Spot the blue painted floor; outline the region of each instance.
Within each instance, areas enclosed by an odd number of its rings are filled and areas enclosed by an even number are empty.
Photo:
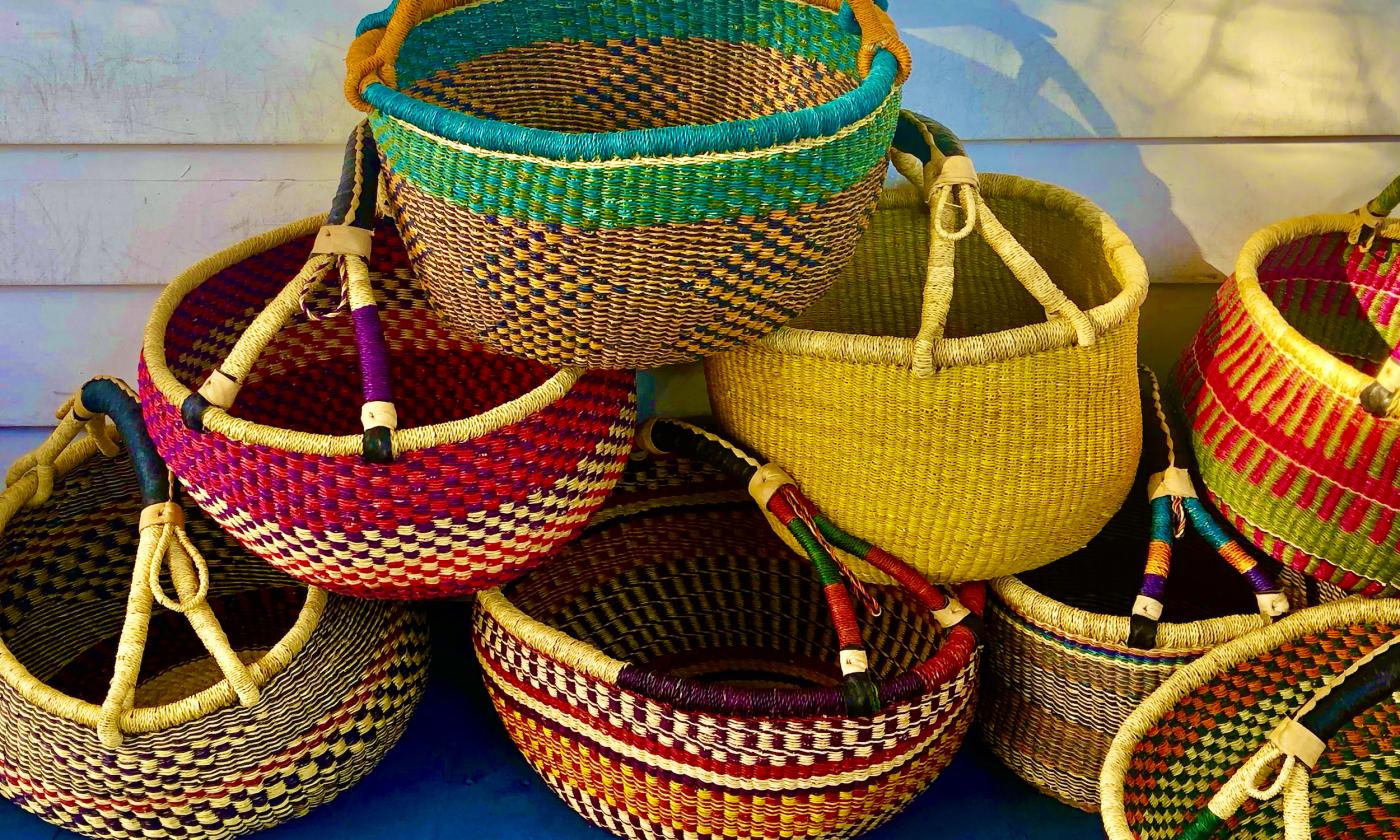
[[[360,785],[304,818],[257,836],[266,840],[324,840],[328,838],[367,838],[517,840],[524,838],[605,838],[611,836],[587,824],[548,790],[518,754],[500,726],[486,696],[469,643],[468,606],[462,603],[432,606],[435,631],[433,677],[424,702],[402,741]],[[1097,818],[1074,810],[1034,791],[1001,766],[972,735],[960,755],[925,794],[885,827],[866,836],[876,840],[1075,840],[1103,836]],[[7,840],[46,840],[75,836],[55,828],[0,800],[0,838]],[[43,440],[40,431],[0,430],[0,461],[6,464]]]

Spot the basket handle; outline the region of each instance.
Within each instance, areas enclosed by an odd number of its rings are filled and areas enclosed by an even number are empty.
[[[877,686],[869,671],[868,655],[849,590],[842,580],[846,570],[836,558],[833,547],[858,557],[893,578],[896,582],[914,595],[950,633],[969,633],[974,641],[981,636],[979,612],[982,603],[963,604],[926,580],[911,567],[894,556],[839,529],[807,499],[790,476],[774,464],[763,464],[730,442],[684,421],[652,418],[640,428],[637,439],[642,448],[653,454],[679,454],[709,463],[748,486],[749,492],[779,533],[786,529],[812,562],[823,589],[837,635],[843,692],[848,710],[854,716],[872,716],[884,706]]]
[[[183,509],[174,501],[172,480],[145,427],[137,397],[124,382],[110,377],[91,380],[60,408],[60,425],[35,452],[18,460],[9,473],[6,484],[14,484],[33,474],[37,480],[29,504],[43,504],[51,494],[55,462],[86,427],[102,452],[110,456],[117,453],[103,416],[110,417],[128,449],[140,484],[143,506],[139,521],[140,536],[127,609],[108,692],[102,706],[97,729],[103,746],[118,748],[124,738],[123,717],[133,706],[154,602],[184,615],[244,705],[256,704],[260,691],[251,673],[237,655],[207,601],[208,565],[185,533]],[[167,568],[178,594],[173,600],[163,590],[160,577]]]
[[[369,463],[387,463],[393,460],[393,434],[398,425],[390,373],[389,354],[378,307],[371,284],[368,262],[376,220],[375,212],[380,163],[368,124],[363,122],[350,134],[341,180],[326,225],[321,228],[307,263],[245,330],[223,363],[212,372],[197,392],[189,395],[180,407],[185,425],[196,432],[204,430],[206,412],[231,408],[245,379],[267,346],[299,310],[313,318],[337,315],[318,316],[305,309],[305,294],[335,269],[341,270],[344,302],[348,307],[360,363],[362,395],[363,457]]]
[[[358,110],[369,113],[373,108],[362,95],[371,84],[382,84],[390,88],[397,88],[396,62],[408,34],[424,20],[463,4],[461,0],[397,0],[387,11],[387,23],[362,30],[352,43],[346,55],[347,72],[344,89],[347,101]],[[895,84],[902,85],[908,78],[912,64],[910,51],[900,37],[891,17],[877,0],[805,0],[810,4],[839,13],[844,5],[849,7],[862,37],[858,60],[861,75],[869,74],[875,55],[882,50],[889,52],[896,58],[899,68]]]
[[[1000,222],[981,195],[976,171],[955,135],[940,123],[909,111],[902,111],[890,157],[896,169],[922,190],[929,209],[929,255],[919,329],[914,339],[910,364],[914,376],[929,377],[940,363],[939,352],[954,291],[957,242],[977,231],[1026,290],[1039,302],[1050,319],[1063,318],[1070,324],[1081,347],[1094,344],[1100,329],[1053,281],[1045,270]],[[959,205],[965,214],[961,226],[955,225],[955,209]]]
[[[1268,801],[1283,794],[1284,840],[1307,840],[1311,835],[1310,770],[1315,769],[1330,740],[1352,719],[1400,690],[1400,635],[1378,646],[1318,691],[1294,716],[1282,722],[1270,735],[1267,743],[1228,780],[1180,835],[1187,840],[1203,840],[1217,835],[1248,798]],[[1271,774],[1274,781],[1265,785]]]
[[[1368,250],[1372,248],[1381,225],[1400,203],[1400,177],[1397,177],[1375,198],[1355,211],[1356,220],[1348,235],[1348,242]],[[1388,417],[1399,407],[1396,397],[1400,389],[1400,344],[1396,345],[1383,363],[1373,382],[1364,389],[1360,396],[1360,403],[1365,410],[1377,417]]]
[[[1163,611],[1167,579],[1170,573],[1174,537],[1180,536],[1189,522],[1222,558],[1246,579],[1255,594],[1260,613],[1270,620],[1286,613],[1291,605],[1274,580],[1240,544],[1226,533],[1200,501],[1188,471],[1176,465],[1173,434],[1163,406],[1159,383],[1154,372],[1144,366],[1138,370],[1160,432],[1154,447],[1151,437],[1143,458],[1153,457],[1148,450],[1157,450],[1164,461],[1163,469],[1149,477],[1147,488],[1151,507],[1151,535],[1142,585],[1133,605],[1127,642],[1132,648],[1152,649],[1157,646],[1158,627]]]

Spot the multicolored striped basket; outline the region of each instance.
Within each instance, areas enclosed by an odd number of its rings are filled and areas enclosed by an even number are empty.
[[[1241,840],[1329,838],[1392,838],[1400,836],[1400,601],[1352,598],[1303,611],[1227,644],[1176,673],[1130,716],[1111,747],[1102,775],[1102,814],[1110,840],[1201,839],[1227,836]]]
[[[365,125],[351,137],[345,177],[331,216],[307,219],[237,245],[198,264],[176,279],[160,298],[147,326],[141,368],[141,399],[155,444],[196,503],[256,554],[309,584],[347,595],[384,598],[432,598],[458,595],[499,584],[537,564],[576,533],[620,477],[636,424],[633,373],[560,368],[488,353],[448,331],[415,284],[403,246],[389,223],[374,220],[377,156]],[[339,274],[340,291],[324,280]]]
[[[1400,202],[1400,178],[1356,214],[1307,216],[1284,221],[1256,233],[1244,246],[1233,277],[1222,286],[1201,328],[1177,368],[1177,378],[1192,425],[1192,439],[1207,491],[1246,537],[1282,563],[1353,593],[1377,596],[1400,592],[1400,531],[1394,520],[1400,505],[1400,400],[1393,399],[1400,383],[1400,321],[1394,314],[1400,280],[1400,221],[1383,218]]]
[[[62,410],[60,426],[42,447],[13,465],[0,501],[0,794],[54,825],[96,838],[226,838],[261,830],[295,818],[333,799],[369,772],[401,735],[424,690],[429,649],[427,621],[407,605],[350,600],[302,587],[249,555],[202,514],[186,518],[167,473],[143,427],[136,396],[115,380],[90,381]],[[103,415],[111,417],[128,447],[121,452]]]
[[[647,460],[635,464],[618,493],[564,558],[507,587],[479,595],[474,642],[491,697],[510,735],[546,783],[587,820],[622,837],[851,837],[884,823],[927,787],[956,752],[972,720],[980,654],[978,617],[891,556],[838,531],[773,465],[762,465],[711,435],[671,420],[644,428],[641,441],[652,450],[684,453],[696,460]],[[830,544],[852,551],[898,578],[900,586],[855,587],[866,607],[865,635]],[[767,531],[763,517],[735,488],[735,478],[746,482],[771,522],[804,548],[805,559]],[[962,602],[979,613],[985,589],[976,583],[960,589]]]
[[[895,163],[914,185],[888,190],[848,272],[827,296],[787,327],[751,346],[705,360],[711,402],[722,427],[740,444],[788,467],[812,500],[842,526],[900,556],[937,583],[993,578],[1043,565],[1083,547],[1120,506],[1132,484],[1142,440],[1136,369],[1137,313],[1147,291],[1146,268],[1130,241],[1104,213],[1085,199],[1056,187],[1006,175],[977,175],[954,137],[937,124],[906,112],[896,135]],[[969,208],[958,221],[954,205]]]
[[[369,116],[384,159],[391,204],[417,271],[447,325],[490,347],[547,363],[604,367],[644,367],[686,361],[753,341],[794,316],[824,292],[851,255],[878,196],[909,57],[880,1],[854,0],[402,0],[363,20],[348,57],[347,97]]]
[[[1098,776],[1110,743],[1129,713],[1176,670],[1219,644],[1266,625],[1290,606],[1268,573],[1218,524],[1196,496],[1189,474],[1178,466],[1154,375],[1143,370],[1148,411],[1156,416],[1158,432],[1148,435],[1140,477],[1142,496],[1134,496],[1086,548],[1066,559],[1020,576],[994,580],[986,619],[988,654],[979,719],[984,740],[1007,766],[1043,792],[1087,812],[1099,809]],[[1136,558],[1148,557],[1145,574]]]

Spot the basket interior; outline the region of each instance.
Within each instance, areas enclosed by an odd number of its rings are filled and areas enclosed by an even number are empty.
[[[1282,718],[1293,716],[1323,685],[1400,629],[1394,625],[1354,624],[1300,637],[1219,673],[1178,700],[1136,743],[1123,780],[1127,822],[1137,836],[1149,840],[1179,837],[1182,828],[1203,809],[1213,792],[1264,743]],[[1394,796],[1400,750],[1400,695],[1394,695],[1350,719],[1331,741],[1310,778],[1313,837],[1400,837],[1400,798]],[[1283,836],[1282,795],[1264,804],[1250,798],[1229,825],[1229,837],[1270,839]]]
[[[1123,507],[1086,547],[1059,561],[1017,576],[1024,584],[1057,601],[1091,613],[1115,616],[1128,616],[1141,586],[1150,538],[1151,515],[1146,492],[1146,476],[1140,476]],[[1189,526],[1174,543],[1162,622],[1185,623],[1232,615],[1257,614],[1258,608],[1251,586]],[[1269,569],[1277,569],[1277,564],[1257,554],[1245,540],[1237,540]],[[1231,534],[1233,530],[1217,516],[1217,521]],[[1094,581],[1094,587],[1084,586],[1085,581]]]
[[[792,552],[770,531],[761,513],[748,503],[662,511],[614,520],[575,541],[558,559],[508,588],[509,599],[527,615],[592,645],[613,658],[702,682],[751,687],[825,688],[840,683],[835,631],[811,563]],[[858,608],[875,677],[891,679],[935,654],[943,633],[933,618],[900,589],[870,586],[883,611],[876,618]]]
[[[887,190],[854,257],[830,291],[790,323],[794,327],[845,334],[912,338],[918,331],[930,243],[929,213],[917,191],[906,183]],[[983,196],[998,218],[1074,303],[1085,310],[1108,303],[1124,290],[1124,281],[1115,274],[1104,250],[1101,233],[1064,205],[1001,196],[999,176],[983,176]],[[1047,321],[1045,312],[976,232],[957,242],[954,291],[944,332],[947,339],[976,336]]]
[[[835,15],[804,3],[787,0],[635,0],[602,4],[585,0],[513,0],[509,3],[476,3],[432,18],[411,31],[398,60],[398,79],[401,91],[419,100],[482,118],[558,132],[592,133],[728,122],[821,105],[859,87],[853,65],[860,38],[839,27]]]
[[[65,694],[99,705],[107,692],[125,614],[139,536],[135,525],[142,506],[131,461],[123,454],[112,460],[97,456],[57,481],[53,497],[41,507],[20,509],[0,537],[0,636],[18,661],[38,679]],[[186,504],[187,533],[209,563],[211,604],[235,650],[249,662],[275,645],[293,626],[305,600],[305,589],[261,562],[255,561],[192,504]],[[223,679],[185,618],[156,606],[153,611],[137,695],[137,706],[156,706],[180,700]],[[167,592],[175,591],[167,576],[163,583]]]
[[[391,221],[383,221],[377,230],[371,270],[389,350],[391,373],[400,428],[425,426],[473,416],[523,395],[548,380],[555,370],[536,362],[492,354],[448,331],[413,280],[403,245]],[[231,413],[240,418],[280,428],[330,435],[359,434],[362,398],[359,361],[348,311],[317,319],[299,313],[272,341],[253,368]],[[307,236],[273,248],[213,275],[182,299],[166,328],[166,361],[174,376],[193,390],[224,360],[250,322],[302,268],[314,239]],[[318,285],[308,297],[307,308],[312,313],[333,312],[339,303],[337,282]]]
[[[1379,237],[1369,250],[1348,244],[1344,232],[1303,237],[1276,248],[1260,263],[1257,273],[1260,286],[1286,320],[1306,338],[1362,372],[1373,375],[1400,337],[1400,318],[1395,317],[1396,304],[1400,301],[1400,241]]]

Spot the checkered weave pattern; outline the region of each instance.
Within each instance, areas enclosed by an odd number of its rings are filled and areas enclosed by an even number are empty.
[[[304,582],[339,593],[377,598],[429,598],[459,595],[504,582],[541,561],[576,532],[615,484],[629,449],[636,415],[632,372],[553,370],[535,362],[492,354],[448,331],[417,287],[392,223],[380,223],[370,267],[387,345],[399,421],[394,460],[387,464],[368,463],[357,451],[333,450],[341,438],[360,432],[359,354],[349,317],[296,317],[269,344],[248,377],[225,424],[196,433],[181,420],[180,403],[225,357],[252,320],[304,264],[319,220],[313,218],[272,233],[198,265],[168,289],[151,321],[141,368],[142,404],[155,444],[195,501],[251,551]],[[335,310],[334,292],[323,287],[306,301],[311,312]],[[518,419],[501,422],[501,411],[513,411]]]
[[[869,0],[857,0],[859,15],[825,0],[515,0],[508,4],[425,0],[396,52],[383,49],[410,19],[404,4],[365,19],[351,57],[350,99],[367,110],[383,158],[393,210],[419,275],[448,326],[495,349],[545,362],[593,367],[641,367],[682,362],[750,342],[789,320],[824,291],[850,257],[877,198],[899,104],[898,86],[907,58],[886,15]],[[382,59],[372,81],[353,78],[362,47]],[[871,33],[888,25],[881,47],[877,49]]]
[[[234,698],[217,669],[177,613],[159,610],[152,618],[130,720],[137,721],[117,748],[102,745],[96,727],[74,719],[95,710],[108,686],[132,579],[141,501],[131,459],[124,454],[108,460],[87,439],[74,446],[81,457],[60,462],[55,494],[44,504],[15,511],[17,499],[0,497],[0,509],[10,514],[0,537],[0,640],[6,678],[0,681],[0,794],[56,826],[95,838],[228,838],[279,825],[331,800],[367,774],[400,737],[424,690],[429,649],[426,620],[406,605],[350,600],[308,591],[247,554],[211,520],[192,511],[186,530],[209,564],[210,602],[234,649],[256,674],[270,675],[256,704],[244,708]],[[20,665],[77,711],[61,716],[36,701],[32,688],[8,677]],[[33,479],[22,479],[5,492],[8,497],[33,491]]]
[[[1112,840],[1153,840],[1178,837],[1237,770],[1265,744],[1276,727],[1299,712],[1321,690],[1361,658],[1400,633],[1400,601],[1351,599],[1306,610],[1223,646],[1175,674],[1129,718],[1109,753],[1102,779],[1105,825]],[[1391,692],[1377,704],[1347,717],[1311,771],[1311,837],[1319,838],[1386,838],[1400,835],[1400,697]],[[1277,797],[1262,803],[1251,799],[1224,823],[1222,834],[1242,840],[1272,840],[1282,836],[1283,810]]]
[[[1234,278],[1222,285],[1201,328],[1179,363],[1176,376],[1192,426],[1192,440],[1205,484],[1216,504],[1249,540],[1283,564],[1347,591],[1372,596],[1394,594],[1400,583],[1400,530],[1394,523],[1400,504],[1400,425],[1394,417],[1376,417],[1363,408],[1358,396],[1400,339],[1400,320],[1394,316],[1400,279],[1400,224],[1392,222],[1367,247],[1347,241],[1348,217],[1317,216],[1288,222],[1260,231],[1247,245]]]
[[[975,647],[955,644],[916,600],[897,587],[870,587],[883,613],[864,618],[871,668],[883,686],[897,685],[917,673],[940,674],[869,717],[852,717],[839,709],[841,673],[833,667],[834,627],[812,568],[774,536],[750,501],[733,501],[733,482],[685,460],[635,463],[600,518],[560,559],[503,589],[481,595],[475,622],[475,644],[490,695],[510,735],[545,782],[587,820],[622,837],[850,837],[878,826],[900,811],[946,766],[971,724],[980,655]],[[649,695],[647,672],[706,690],[674,693],[668,702]],[[794,697],[816,693],[839,704],[823,713],[797,712]],[[551,645],[536,631],[541,625],[557,633]],[[712,707],[716,687],[729,708]]]

